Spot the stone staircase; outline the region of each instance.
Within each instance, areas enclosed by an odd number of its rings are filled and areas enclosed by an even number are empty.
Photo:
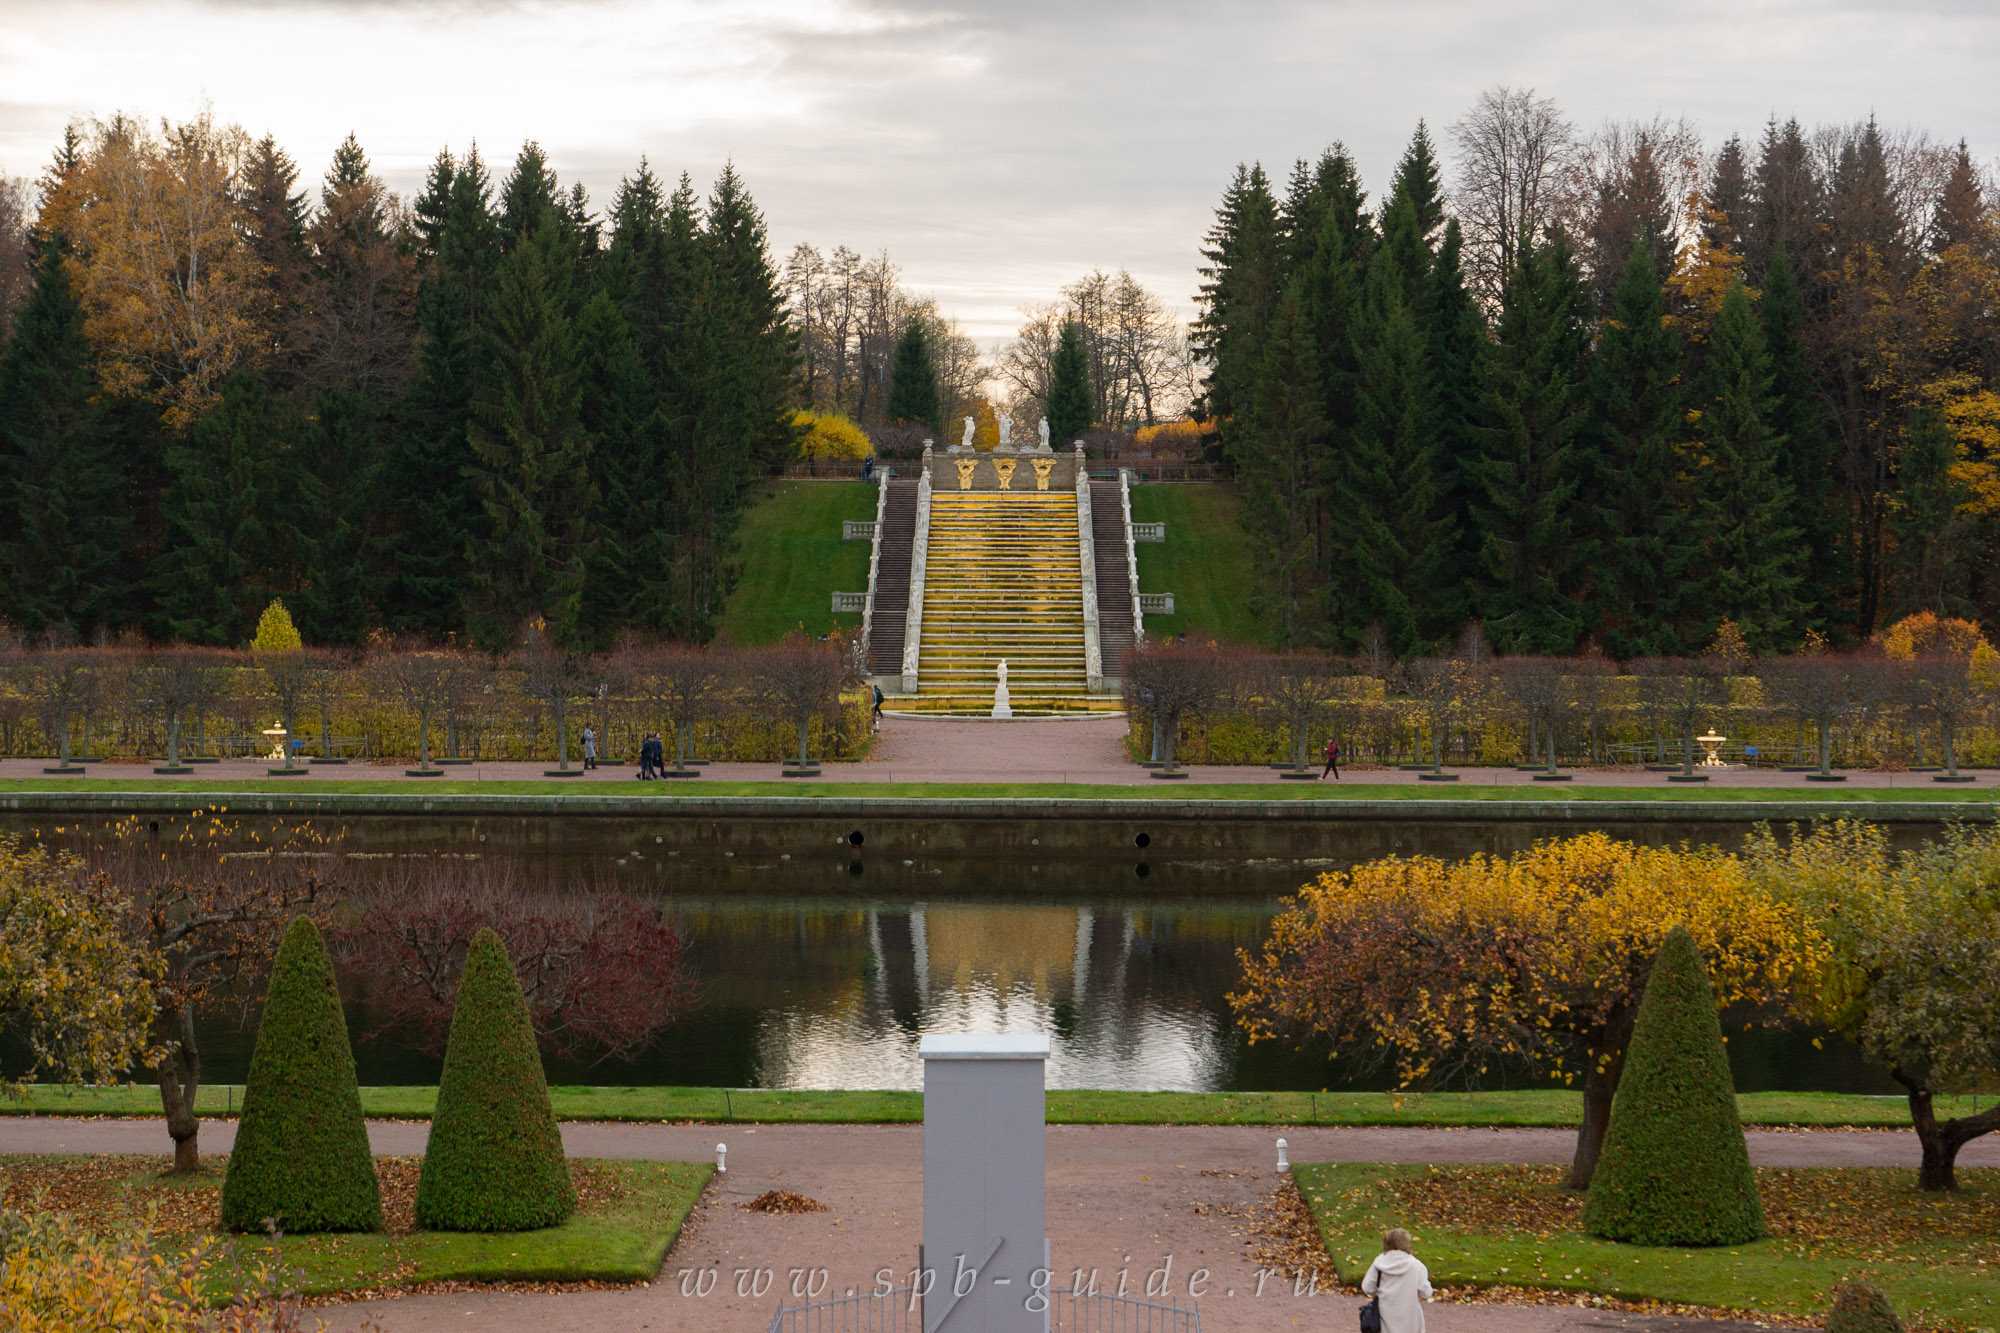
[[[1125,662],[1135,640],[1136,625],[1132,601],[1128,541],[1120,485],[1115,481],[1090,482],[1095,570],[1099,616],[1099,635],[1103,677],[1114,679],[1123,678]]]
[[[899,674],[904,651],[916,514],[918,505],[917,480],[889,479],[888,490],[883,509],[874,595],[875,599],[868,643],[869,673],[880,677]]]
[[[938,491],[933,492],[924,578],[916,697],[895,700],[889,707],[903,711],[986,716],[991,712],[999,659],[1008,662],[1011,705],[1017,717],[1118,710],[1118,698],[1091,694],[1086,651],[1078,510],[1075,492]]]

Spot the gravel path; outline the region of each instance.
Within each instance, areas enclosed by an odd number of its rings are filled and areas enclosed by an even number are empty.
[[[826,765],[825,782],[994,782],[1111,785],[1147,784],[1146,771],[1128,761],[1122,744],[1128,728],[1124,717],[994,721],[889,717],[867,761]],[[1456,768],[1461,784],[1533,787],[1538,797],[1559,800],[1565,786],[1666,786],[1666,775],[1635,768],[1576,770],[1573,782],[1559,786],[1533,783],[1532,775],[1507,768]],[[190,776],[154,776],[151,763],[102,763],[89,766],[86,777],[201,790],[206,783],[266,777],[268,761],[230,761],[197,766]],[[1807,788],[1804,774],[1738,768],[1710,770],[1710,787]],[[549,763],[493,763],[450,768],[445,782],[540,780]],[[1275,784],[1283,780],[1265,766],[1193,766],[1190,783]],[[317,771],[327,781],[406,781],[403,764],[356,763]],[[703,770],[708,781],[767,781],[779,779],[779,766],[769,763],[717,763]],[[1847,787],[1931,789],[1928,774],[1854,772]],[[1418,775],[1393,769],[1348,769],[1348,783],[1417,785]],[[607,762],[598,769],[560,783],[567,787],[636,777],[632,764]],[[0,779],[41,778],[45,760],[0,760]],[[1991,792],[1995,775],[1982,771],[1976,785]],[[314,775],[295,779],[301,790],[311,790]],[[1167,794],[1180,783],[1153,783]],[[1436,786],[1436,796],[1449,798],[1451,787]],[[700,780],[684,784],[689,790],[702,787]]]
[[[541,1295],[476,1292],[425,1295],[342,1306],[322,1312],[336,1329],[357,1329],[368,1319],[389,1330],[447,1328],[564,1333],[603,1330],[764,1330],[778,1299],[736,1294],[736,1271],[770,1269],[782,1289],[792,1268],[825,1269],[830,1291],[868,1288],[877,1269],[910,1267],[920,1226],[919,1126],[655,1125],[570,1123],[562,1127],[569,1152],[584,1156],[706,1159],[718,1141],[728,1142],[730,1170],[709,1192],[655,1284],[616,1291]],[[1174,1289],[1184,1298],[1196,1270],[1209,1270],[1201,1304],[1206,1333],[1351,1328],[1353,1300],[1345,1296],[1294,1297],[1289,1285],[1267,1280],[1263,1297],[1243,1235],[1275,1186],[1273,1129],[1260,1127],[1054,1126],[1048,1130],[1048,1218],[1059,1274],[1096,1267],[1108,1287],[1123,1268],[1136,1289],[1171,1256]],[[1296,1160],[1468,1163],[1559,1163],[1567,1160],[1574,1136],[1562,1130],[1436,1130],[1389,1128],[1304,1128],[1285,1131]],[[1714,1330],[1754,1327],[1628,1317],[1576,1309],[1437,1305],[1428,1322],[1433,1333],[1538,1333],[1542,1330]],[[1917,1141],[1908,1133],[1850,1131],[1749,1133],[1753,1161],[1778,1166],[1915,1165]],[[87,1120],[0,1118],[0,1153],[164,1152],[165,1134],[156,1120]],[[748,1212],[736,1206],[768,1189],[791,1189],[827,1204],[825,1213],[775,1216]],[[371,1140],[378,1153],[420,1153],[428,1127],[418,1122],[371,1122]],[[233,1122],[204,1121],[204,1149],[225,1152],[233,1137]],[[2000,1165],[2000,1142],[1988,1139],[1965,1150],[1965,1165]],[[682,1294],[682,1272],[716,1275],[708,1296]]]

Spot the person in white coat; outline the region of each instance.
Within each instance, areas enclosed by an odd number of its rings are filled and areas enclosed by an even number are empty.
[[[1378,1298],[1382,1333],[1424,1333],[1425,1321],[1420,1302],[1433,1299],[1433,1290],[1426,1267],[1411,1251],[1411,1239],[1406,1229],[1396,1228],[1387,1232],[1383,1239],[1383,1251],[1371,1264],[1361,1283],[1362,1294]]]

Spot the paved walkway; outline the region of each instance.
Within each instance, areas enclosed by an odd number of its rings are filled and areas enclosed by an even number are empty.
[[[872,754],[864,762],[827,764],[825,782],[1069,783],[1099,785],[1151,784],[1167,795],[1182,783],[1151,781],[1146,770],[1128,761],[1123,744],[1128,725],[1124,717],[993,722],[972,719],[887,718]],[[1512,768],[1455,768],[1460,784],[1521,786],[1552,800],[1576,786],[1668,786],[1665,775],[1634,767],[1576,770],[1571,784],[1544,784]],[[231,761],[197,766],[191,776],[154,776],[151,763],[101,763],[88,766],[87,778],[200,787],[214,781],[265,778],[268,761]],[[1767,769],[1709,769],[1711,787],[1814,788],[1822,792],[1838,789],[1806,781],[1806,775]],[[443,780],[452,782],[540,780],[552,763],[494,763],[449,767]],[[1267,766],[1192,766],[1188,782],[1274,784],[1285,782]],[[428,780],[404,778],[404,764],[355,763],[317,771],[326,780],[409,781],[415,786]],[[1851,788],[1934,788],[1930,774],[1855,771],[1844,785]],[[779,766],[771,763],[717,763],[702,770],[709,781],[770,781],[780,778]],[[1347,783],[1419,785],[1418,775],[1396,769],[1348,768]],[[547,779],[550,787],[632,779],[637,774],[631,764],[608,764],[574,779]],[[40,778],[43,760],[0,760],[0,779]],[[2000,785],[1992,772],[1980,772],[1974,785],[1991,793]],[[1454,784],[1421,784],[1448,798]],[[315,782],[311,775],[293,780],[306,790]]]
[[[730,1170],[710,1191],[656,1281],[647,1287],[550,1295],[471,1291],[372,1301],[322,1311],[335,1328],[513,1330],[564,1333],[604,1330],[765,1330],[777,1299],[736,1294],[737,1271],[772,1270],[781,1288],[794,1268],[825,1271],[830,1291],[869,1288],[878,1269],[912,1266],[922,1211],[919,1126],[747,1126],[569,1123],[562,1126],[567,1149],[578,1156],[708,1160],[717,1141],[728,1142]],[[1096,1267],[1106,1285],[1125,1269],[1136,1290],[1171,1257],[1174,1288],[1184,1297],[1195,1270],[1210,1270],[1201,1305],[1206,1333],[1353,1328],[1353,1297],[1293,1295],[1289,1284],[1267,1279],[1263,1297],[1246,1235],[1275,1187],[1273,1129],[1260,1127],[1054,1126],[1048,1130],[1048,1218],[1060,1274]],[[1562,1130],[1432,1130],[1381,1128],[1293,1128],[1285,1131],[1296,1160],[1558,1164],[1568,1160],[1574,1135]],[[1440,1306],[1427,1321],[1434,1333],[1579,1333],[1583,1330],[1747,1329],[1753,1326],[1647,1319],[1565,1307]],[[1777,1166],[1916,1165],[1917,1143],[1907,1132],[1749,1132],[1753,1161]],[[165,1133],[157,1120],[0,1119],[0,1153],[165,1152]],[[768,1189],[791,1189],[829,1205],[825,1213],[777,1216],[746,1212],[737,1205]],[[372,1121],[370,1140],[380,1154],[421,1152],[426,1124]],[[220,1154],[233,1140],[234,1122],[204,1121],[203,1148]],[[1988,1139],[1966,1149],[1965,1165],[2000,1166],[2000,1142]],[[706,1296],[684,1293],[681,1281],[702,1282],[712,1270],[714,1286]]]

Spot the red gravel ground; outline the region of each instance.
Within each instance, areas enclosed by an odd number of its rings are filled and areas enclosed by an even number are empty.
[[[572,1123],[563,1128],[572,1155],[700,1159],[728,1141],[730,1169],[705,1198],[657,1281],[645,1288],[559,1294],[437,1293],[337,1307],[318,1312],[337,1329],[358,1329],[368,1320],[389,1331],[449,1328],[567,1333],[603,1330],[765,1330],[778,1299],[736,1294],[736,1272],[771,1269],[781,1290],[792,1268],[825,1270],[830,1291],[869,1287],[878,1267],[908,1268],[914,1261],[921,1211],[920,1130],[913,1126],[681,1126]],[[1256,1297],[1255,1218],[1276,1187],[1272,1128],[1057,1126],[1048,1130],[1048,1219],[1060,1281],[1075,1267],[1097,1268],[1106,1287],[1125,1268],[1135,1291],[1172,1255],[1172,1285],[1183,1301],[1196,1270],[1209,1270],[1201,1305],[1205,1333],[1352,1328],[1354,1299],[1347,1296],[1294,1297],[1289,1284],[1267,1279],[1263,1298]],[[1423,1162],[1563,1162],[1573,1135],[1557,1130],[1307,1129],[1286,1130],[1294,1159]],[[1753,1326],[1652,1319],[1573,1308],[1521,1308],[1438,1304],[1427,1321],[1433,1333],[1538,1333],[1542,1330],[1718,1330]],[[1750,1132],[1752,1159],[1763,1165],[1915,1165],[1916,1141],[1907,1132]],[[157,1120],[0,1119],[0,1153],[160,1151],[166,1140]],[[738,1206],[773,1188],[793,1191],[828,1205],[824,1213],[766,1214]],[[370,1129],[377,1153],[421,1152],[426,1125],[377,1122]],[[1965,1165],[2000,1165],[2000,1143],[1988,1139],[1966,1150]],[[201,1134],[207,1152],[226,1151],[234,1125],[210,1121]],[[691,1284],[713,1270],[713,1288],[706,1297],[682,1293],[683,1270]]]

